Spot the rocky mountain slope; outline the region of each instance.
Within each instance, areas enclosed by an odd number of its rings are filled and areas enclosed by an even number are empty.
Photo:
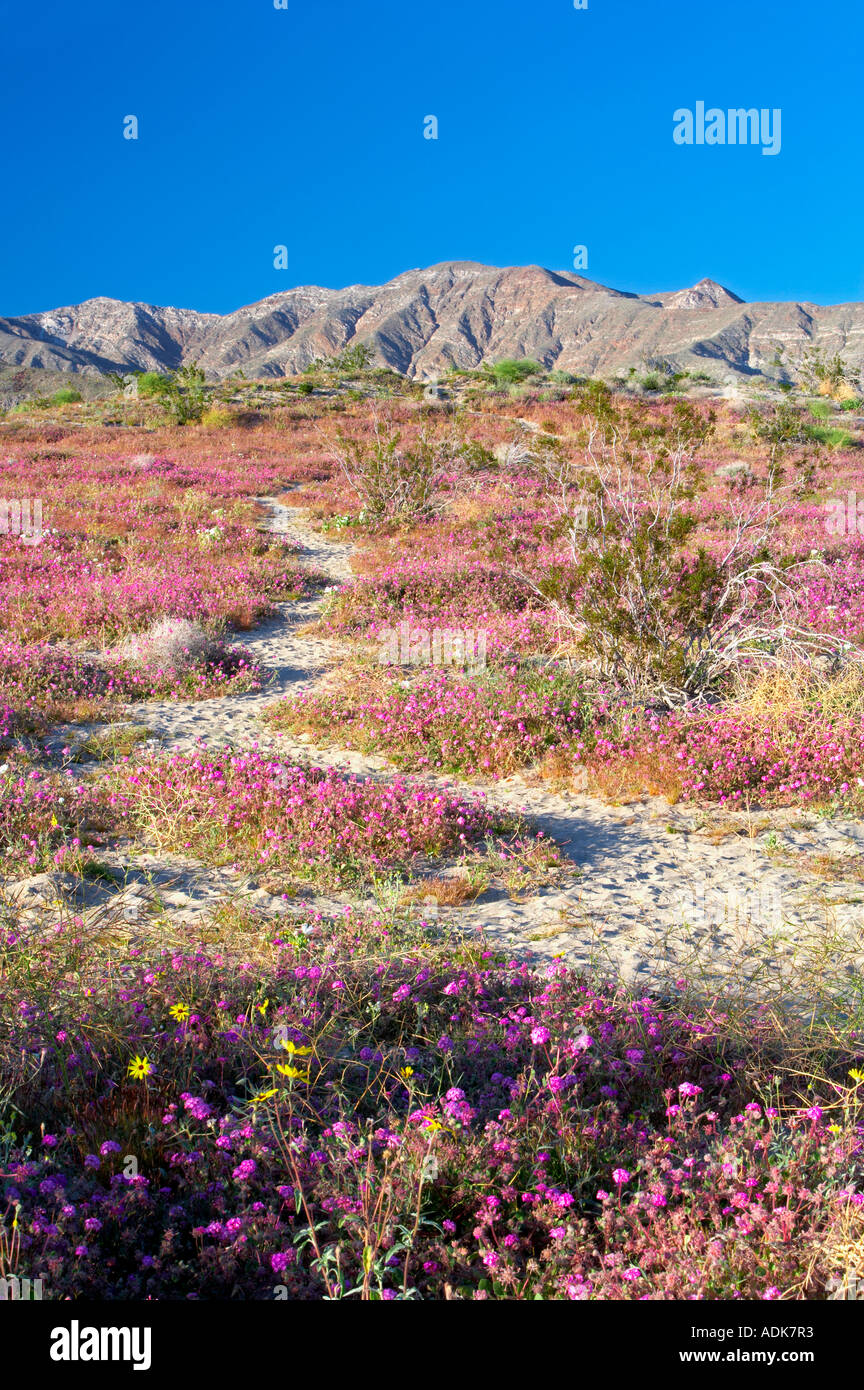
[[[0,364],[87,373],[174,368],[197,359],[210,377],[221,378],[240,368],[250,377],[282,376],[302,370],[310,361],[361,341],[375,347],[378,360],[412,376],[432,377],[450,366],[473,367],[482,362],[523,355],[577,374],[609,376],[662,361],[681,369],[708,372],[715,381],[779,374],[777,353],[791,369],[810,346],[841,353],[852,366],[864,369],[864,303],[824,307],[805,303],[747,303],[709,278],[682,290],[639,295],[608,288],[570,272],[554,272],[537,266],[498,268],[471,262],[454,262],[405,272],[383,286],[353,286],[339,290],[300,286],[223,315],[97,298],[81,304],[14,318],[0,318]]]

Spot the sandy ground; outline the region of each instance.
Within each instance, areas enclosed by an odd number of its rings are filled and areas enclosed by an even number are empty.
[[[579,792],[555,791],[515,777],[482,788],[491,803],[524,813],[562,848],[571,863],[559,882],[520,900],[498,886],[464,907],[438,909],[438,920],[471,934],[485,934],[491,944],[536,961],[553,958],[614,969],[632,984],[681,975],[722,982],[733,966],[739,978],[764,979],[767,971],[775,988],[806,959],[839,975],[857,975],[864,955],[864,824],[829,821],[810,812],[716,814],[654,798],[616,807]],[[237,640],[276,675],[267,692],[195,703],[149,703],[134,707],[133,717],[163,749],[252,745],[366,775],[389,776],[393,770],[383,758],[337,749],[313,749],[307,741],[273,733],[260,723],[261,710],[280,696],[312,685],[340,659],[339,643],[302,634],[301,629],[321,613],[328,594],[283,606],[271,620]],[[224,904],[241,902],[255,913],[293,915],[299,904],[272,897],[253,880],[228,869],[214,870],[176,854],[137,854],[116,845],[98,856],[118,880],[79,886],[55,874],[7,886],[7,894],[34,913],[59,898],[86,910],[94,922],[119,912],[132,938],[143,924],[205,921]],[[350,545],[320,537],[304,520],[302,510],[263,498],[270,528],[300,545],[302,561],[328,574],[335,587],[350,578]],[[312,906],[329,907],[338,899],[312,898]]]

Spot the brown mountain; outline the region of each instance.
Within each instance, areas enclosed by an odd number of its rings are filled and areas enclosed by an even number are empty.
[[[223,315],[97,298],[78,305],[15,318],[0,318],[0,365],[40,367],[75,372],[169,369],[197,359],[210,377],[222,377],[241,367],[248,376],[281,376],[302,370],[314,358],[333,354],[355,342],[369,342],[383,362],[412,376],[431,377],[450,366],[473,367],[484,361],[525,355],[576,374],[610,376],[660,360],[684,369],[706,371],[716,380],[778,375],[777,352],[793,367],[811,345],[842,354],[851,365],[864,368],[864,303],[824,307],[806,303],[747,303],[709,278],[683,290],[640,295],[608,288],[569,272],[554,272],[537,266],[498,268],[471,262],[451,262],[407,272],[380,287],[354,286],[339,290],[300,286]]]

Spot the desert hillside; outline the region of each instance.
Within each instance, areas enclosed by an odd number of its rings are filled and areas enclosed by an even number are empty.
[[[82,373],[165,370],[197,361],[210,377],[223,378],[239,370],[256,377],[290,375],[361,341],[373,349],[380,362],[412,377],[429,378],[451,367],[468,368],[504,357],[532,357],[544,366],[583,375],[608,377],[668,362],[675,370],[707,371],[722,383],[763,375],[779,380],[795,369],[809,348],[843,356],[856,368],[864,365],[864,304],[745,303],[709,278],[682,290],[643,294],[624,293],[573,274],[534,266],[498,268],[471,262],[451,262],[409,271],[380,286],[354,286],[336,290],[310,286],[292,289],[223,315],[98,298],[80,304],[14,318],[0,318],[0,364]]]

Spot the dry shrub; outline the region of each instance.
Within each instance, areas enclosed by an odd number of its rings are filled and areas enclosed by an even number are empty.
[[[838,1272],[829,1284],[832,1300],[864,1300],[864,1213],[859,1206],[847,1204],[836,1227],[831,1227],[822,1252],[828,1264]]]
[[[864,717],[864,665],[850,664],[835,672],[822,672],[808,664],[800,664],[790,668],[766,671],[741,687],[735,701],[735,711],[751,715],[774,730],[785,728],[790,718],[800,718],[818,711],[821,720]]]
[[[634,756],[608,764],[594,764],[589,773],[591,789],[605,799],[614,802],[626,801],[644,796],[662,796],[671,804],[677,803],[683,794],[683,783],[677,768],[652,753],[637,751]]]
[[[479,891],[463,876],[449,876],[442,875],[426,878],[410,887],[399,900],[405,904],[425,901],[432,899],[442,906],[459,906],[476,899]]]
[[[218,655],[218,647],[200,624],[184,619],[165,618],[156,622],[144,633],[129,637],[118,647],[118,655],[124,660],[139,663],[144,666],[166,668],[178,670],[206,664]]]

